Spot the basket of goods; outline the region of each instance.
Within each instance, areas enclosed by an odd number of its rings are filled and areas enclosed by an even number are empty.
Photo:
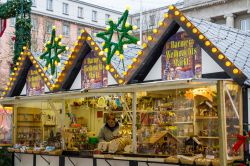
[[[10,147],[6,150],[8,150],[8,152],[15,152],[15,149],[12,147]]]
[[[202,165],[207,166],[211,165],[211,159],[203,158],[198,158],[195,160],[195,164],[198,165]]]
[[[185,164],[194,165],[195,156],[194,158],[194,156],[190,157],[188,156],[178,155],[178,157],[180,160],[181,164]]]
[[[175,163],[175,164],[179,163],[179,158],[178,160],[177,156],[169,156],[171,157],[167,157],[165,160],[165,162],[170,163]]]
[[[61,155],[62,154],[62,150],[60,149],[56,149],[52,151],[47,152],[49,153],[47,154],[54,155]]]
[[[29,153],[33,153],[33,148],[31,147],[26,147],[26,152]]]
[[[127,137],[121,137],[116,139],[115,139],[110,142],[109,147],[108,149],[109,153],[113,153],[121,151],[123,151],[126,146],[131,144],[131,138]]]

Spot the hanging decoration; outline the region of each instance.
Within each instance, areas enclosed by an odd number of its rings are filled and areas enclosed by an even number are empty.
[[[61,39],[62,39],[62,35],[60,35],[58,39],[58,37],[56,37],[56,28],[57,27],[53,26],[51,37],[51,40],[47,42],[47,44],[45,46],[45,51],[41,56],[40,54],[40,59],[45,61],[46,63],[44,67],[44,71],[48,70],[50,67],[51,73],[51,75],[53,75],[58,72],[56,72],[56,66],[60,65],[60,61],[61,53],[62,53],[67,50],[68,50],[68,47],[64,46],[62,46]]]
[[[120,61],[121,60],[123,64],[123,68],[125,68],[124,65],[124,57],[123,52],[124,54],[124,48],[128,47],[127,46],[127,44],[136,44],[139,40],[135,37],[131,35],[132,31],[137,29],[137,27],[135,26],[130,25],[127,21],[129,12],[128,8],[123,14],[121,18],[120,18],[116,24],[111,18],[108,22],[109,26],[107,27],[105,32],[101,32],[96,35],[98,37],[104,40],[103,44],[102,42],[103,50],[103,51],[107,53],[106,64],[107,64],[106,69],[109,70],[109,66],[111,62],[112,58],[115,54],[120,57]],[[113,40],[115,34],[117,34],[118,41]]]
[[[245,143],[249,142],[250,138],[250,132],[249,130],[245,136],[238,134],[237,137],[237,142],[234,144],[233,149],[236,153],[237,152],[241,146],[247,144]]]
[[[31,18],[30,16],[32,3],[31,0],[8,0],[6,3],[0,4],[0,19],[6,19],[14,17],[16,18],[15,30],[16,28],[15,35],[15,44],[14,48],[16,49],[14,51],[13,64],[17,64],[16,63],[16,62],[22,51],[23,46],[29,46],[30,48],[31,42]],[[12,70],[15,66],[13,65]]]

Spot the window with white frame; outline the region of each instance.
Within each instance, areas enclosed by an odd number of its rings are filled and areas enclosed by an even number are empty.
[[[32,0],[32,7],[36,7],[36,0]]]
[[[109,21],[110,15],[109,14],[105,14],[105,23],[107,26]]]
[[[36,18],[31,18],[31,22],[32,28],[33,31],[37,31],[38,29],[38,19]]]
[[[98,22],[97,21],[97,11],[93,10],[92,13],[92,21]]]
[[[69,5],[67,3],[63,3],[63,14],[64,14],[68,15],[69,13],[68,14],[69,10],[68,12]]]
[[[244,31],[250,31],[250,19],[244,19],[240,20],[240,29]]]
[[[78,7],[78,18],[83,18],[83,8],[82,7]]]
[[[53,24],[51,21],[47,21],[46,24],[46,33],[50,33],[49,34],[52,32],[52,28]]]
[[[69,24],[63,24],[62,31],[64,36],[68,37],[70,34],[70,28]]]
[[[140,18],[137,18],[135,21],[136,26],[139,28],[140,26]]]
[[[154,26],[155,24],[155,15],[150,15],[149,24],[150,26]]]
[[[47,0],[47,10],[53,11],[53,0]]]
[[[15,26],[16,22],[16,18],[14,17],[10,19],[10,26],[13,27]]]

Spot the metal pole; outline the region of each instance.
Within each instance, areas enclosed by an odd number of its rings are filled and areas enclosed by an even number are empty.
[[[137,134],[136,119],[136,109],[137,101],[136,92],[133,93],[132,104],[133,119],[132,128],[132,142],[133,140],[132,145],[134,155],[136,152],[137,154],[137,139],[136,132]]]
[[[143,29],[141,28],[143,28],[142,25],[142,9],[143,11],[142,6],[142,0],[140,0],[140,44],[141,46],[143,42],[142,39],[142,33]]]

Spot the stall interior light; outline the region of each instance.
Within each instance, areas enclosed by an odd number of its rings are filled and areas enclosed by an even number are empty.
[[[235,68],[234,70],[233,68],[233,73],[236,74],[240,73],[239,72],[239,69]]]

